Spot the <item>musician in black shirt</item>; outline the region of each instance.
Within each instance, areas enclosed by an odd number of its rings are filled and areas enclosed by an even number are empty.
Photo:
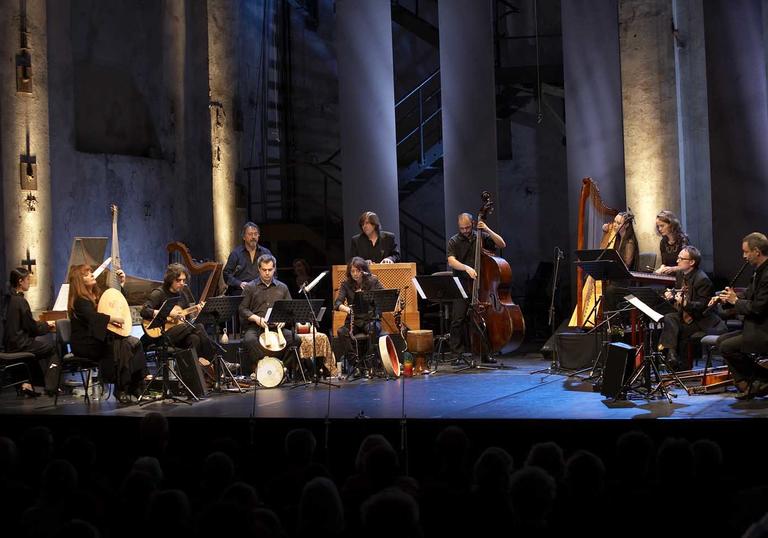
[[[461,282],[468,296],[471,296],[473,280],[477,278],[475,263],[476,234],[473,228],[474,222],[473,216],[468,213],[463,213],[458,216],[458,224],[459,232],[449,239],[447,250],[447,263]],[[456,355],[466,350],[467,312],[469,301],[462,299],[456,299],[453,305],[453,314],[450,329],[450,341],[451,349]],[[506,244],[503,238],[488,227],[484,221],[478,221],[477,228],[482,235],[482,248],[493,252],[498,248],[504,248]],[[494,361],[484,355],[483,360],[489,362]]]
[[[377,341],[381,330],[380,321],[374,320],[365,305],[360,305],[352,313],[355,293],[359,291],[368,291],[378,289],[383,289],[383,285],[375,275],[371,274],[367,261],[360,257],[353,257],[347,265],[346,278],[341,284],[334,305],[335,310],[347,313],[344,325],[338,328],[337,334],[343,343],[345,352],[349,353],[353,350],[350,331],[350,326],[353,334],[372,334]]]
[[[46,339],[38,338],[47,335],[55,326],[54,322],[36,322],[32,316],[31,308],[23,294],[30,288],[30,274],[28,270],[20,267],[12,270],[9,277],[11,290],[10,294],[7,298],[3,338],[4,350],[9,353],[26,352],[36,355],[34,360],[26,361],[31,377],[31,383],[25,383],[20,386],[20,391],[29,396],[40,395],[33,390],[33,385],[45,386],[47,392],[51,394],[56,388],[58,377],[58,356],[53,343]]]
[[[259,256],[257,263],[259,270],[259,277],[248,284],[239,307],[241,326],[245,328],[243,344],[254,368],[260,359],[268,355],[281,359],[285,356],[286,349],[284,348],[276,352],[265,349],[261,344],[259,339],[267,326],[275,330],[274,324],[269,324],[265,318],[268,309],[272,307],[277,300],[292,300],[290,292],[285,284],[274,277],[276,266],[276,259],[270,254]],[[292,328],[282,327],[281,331],[286,343],[294,340]]]
[[[350,258],[358,256],[369,263],[397,263],[400,259],[400,255],[394,234],[381,230],[381,224],[379,218],[376,213],[368,211],[362,214],[359,219],[359,225],[362,233],[353,236],[351,243],[350,254]]]
[[[199,359],[205,359],[201,364],[206,365],[206,361],[212,360],[215,352],[202,324],[191,325],[186,319],[196,317],[202,308],[199,304],[195,306],[195,300],[187,284],[189,277],[189,271],[183,264],[173,263],[167,266],[164,276],[162,286],[153,290],[142,308],[141,315],[144,320],[152,320],[157,314],[163,303],[167,300],[173,298],[179,298],[178,310],[185,310],[186,314],[182,316],[177,312],[172,314],[170,321],[174,326],[166,329],[164,335],[172,346],[185,349],[195,349]]]
[[[248,222],[243,225],[242,234],[243,244],[237,247],[230,253],[222,272],[227,288],[226,295],[242,295],[246,285],[253,280],[259,277],[257,261],[260,256],[271,253],[269,249],[259,244],[260,232],[259,226],[252,222]]]

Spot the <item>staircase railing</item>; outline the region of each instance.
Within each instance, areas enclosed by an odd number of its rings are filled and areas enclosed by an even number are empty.
[[[408,158],[416,148],[416,156],[420,165],[425,166],[425,150],[441,138],[441,91],[439,83],[440,70],[437,69],[412,90],[395,103],[396,128],[399,132],[397,142],[399,164],[408,164]]]
[[[411,213],[401,208],[400,209],[400,225],[401,231],[400,238],[402,254],[409,253],[408,257],[413,259],[424,266],[429,264],[430,260],[439,259],[445,260],[445,235],[441,232],[424,223],[423,221]],[[411,249],[413,239],[420,241],[418,248]]]

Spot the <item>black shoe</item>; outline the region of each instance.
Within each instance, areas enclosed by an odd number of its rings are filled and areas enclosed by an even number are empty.
[[[28,398],[36,398],[42,395],[41,394],[41,393],[34,390],[34,389],[25,388],[21,388],[18,390],[18,394]]]
[[[498,361],[494,358],[489,356],[483,356],[481,359],[481,363],[484,364],[496,364],[497,362]]]
[[[667,353],[666,364],[669,369],[676,372],[682,370],[682,365],[680,361],[675,350],[673,349],[667,349]]]
[[[754,381],[750,387],[750,391],[754,397],[763,397],[768,396],[768,382],[764,381]]]

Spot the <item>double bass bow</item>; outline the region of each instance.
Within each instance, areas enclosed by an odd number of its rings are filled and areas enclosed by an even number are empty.
[[[472,295],[470,307],[477,328],[481,328],[484,334],[476,334],[481,331],[472,331],[472,350],[479,353],[508,352],[514,351],[522,344],[525,334],[525,322],[520,307],[513,302],[511,294],[512,272],[507,261],[483,249],[482,244],[483,237],[481,229],[476,227],[475,232],[476,236],[474,266],[477,275],[473,282]],[[478,213],[478,223],[485,220],[494,208],[489,191],[483,191],[481,197],[483,204]]]

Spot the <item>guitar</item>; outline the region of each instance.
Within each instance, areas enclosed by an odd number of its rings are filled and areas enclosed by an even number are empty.
[[[272,352],[282,351],[286,346],[286,341],[281,329],[286,324],[282,323],[277,323],[275,331],[270,331],[268,323],[263,332],[259,337],[259,344],[265,349]]]
[[[108,282],[109,288],[104,291],[100,297],[97,309],[99,313],[105,314],[122,320],[122,324],[118,326],[111,323],[107,323],[107,330],[124,337],[130,336],[132,324],[132,317],[130,308],[126,299],[121,290],[121,285],[116,272],[121,271],[121,265],[119,251],[117,228],[118,209],[117,205],[113,204],[110,207],[112,214],[112,234],[111,257],[112,270],[108,278]]]
[[[149,326],[153,320],[142,320],[142,324],[145,334],[151,338],[159,338],[163,332],[171,329],[182,322],[184,318],[198,310],[204,306],[204,302],[202,302],[198,305],[192,305],[184,309],[183,309],[177,305],[173,307],[166,321],[164,328],[157,327],[150,329]]]

